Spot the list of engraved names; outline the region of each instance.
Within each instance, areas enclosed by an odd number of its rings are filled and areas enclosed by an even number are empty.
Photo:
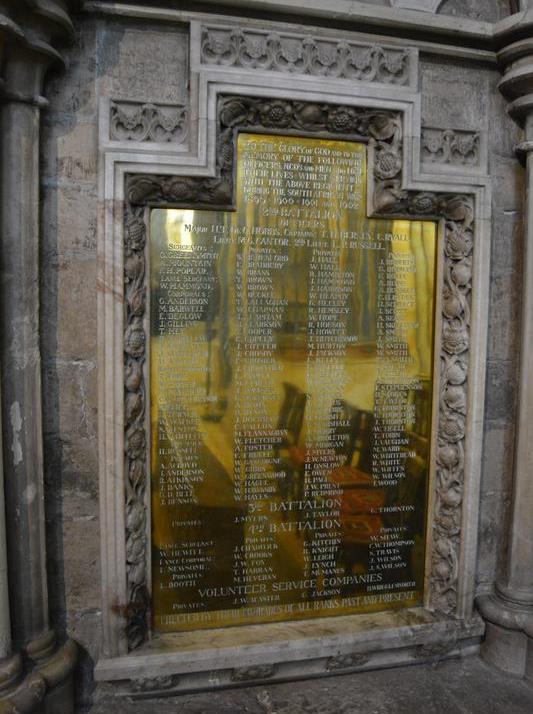
[[[418,605],[423,599],[427,491],[431,422],[432,358],[436,227],[432,222],[369,220],[366,216],[366,146],[357,142],[240,133],[237,143],[236,211],[163,209],[153,210],[150,251],[150,359],[153,623],[157,630],[179,630],[343,614]]]

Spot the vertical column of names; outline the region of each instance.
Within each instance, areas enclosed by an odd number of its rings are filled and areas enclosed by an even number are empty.
[[[158,553],[161,588],[174,591],[177,601],[183,598],[182,593],[196,587],[212,563],[210,552],[215,543],[202,537],[203,521],[200,513],[191,518],[197,503],[196,488],[205,481],[206,475],[200,461],[202,430],[200,419],[192,407],[205,403],[205,366],[207,362],[207,342],[202,322],[215,284],[214,269],[217,253],[201,245],[193,245],[187,242],[186,247],[170,244],[158,255],[160,283],[151,307],[153,321],[158,331],[152,356],[157,362],[158,417],[155,457],[159,465],[159,478],[155,485],[159,498],[158,518],[166,510],[170,515],[171,530],[179,536],[159,545]],[[185,225],[182,230],[190,231],[193,227]]]
[[[405,320],[406,312],[415,305],[416,297],[414,287],[410,285],[409,276],[416,271],[416,264],[412,255],[404,252],[394,252],[394,245],[407,240],[409,236],[385,234],[389,239],[384,256],[380,258],[378,270],[377,325],[377,379],[375,389],[375,420],[373,454],[373,478],[376,486],[386,488],[392,496],[388,500],[397,502],[402,482],[406,477],[406,460],[409,455],[408,449],[407,426],[415,420],[408,400],[409,391],[414,387],[409,368],[414,362],[408,343],[408,333],[412,326]],[[407,532],[406,525],[392,523],[375,536],[370,546],[369,568],[382,572],[385,580],[390,581],[395,571],[407,569],[414,541]],[[412,505],[402,503],[403,508]]]

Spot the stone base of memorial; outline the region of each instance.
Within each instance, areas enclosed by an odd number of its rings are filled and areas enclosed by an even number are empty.
[[[478,615],[466,622],[434,616],[421,609],[407,610],[313,620],[276,623],[158,636],[129,656],[99,661],[96,675],[99,680],[112,682],[124,693],[140,695],[191,691],[267,681],[280,681],[426,662],[437,662],[447,658],[464,656],[478,652],[484,626]]]

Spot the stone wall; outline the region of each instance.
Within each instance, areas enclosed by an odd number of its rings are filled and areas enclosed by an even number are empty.
[[[97,129],[96,88],[97,70],[95,22],[85,20],[77,30],[76,43],[67,52],[68,71],[50,78],[46,91],[50,106],[43,116],[41,152],[43,168],[41,194],[42,216],[41,319],[44,326],[41,338],[43,366],[43,416],[45,444],[45,473],[50,606],[52,621],[59,629],[67,629],[89,654],[81,659],[85,677],[90,677],[91,663],[98,655],[100,619],[100,562],[98,484],[97,409],[96,241],[98,208],[97,195]]]
[[[515,156],[514,147],[519,141],[520,130],[506,115],[506,104],[497,87],[500,76],[497,71],[464,63],[426,58],[421,65],[422,124],[488,132],[489,173],[492,179],[492,230],[487,369],[486,402],[477,580],[479,593],[489,590],[494,582],[498,564],[504,555],[506,532],[506,519],[512,488],[514,421],[516,402],[515,385],[517,376],[520,317],[523,183],[523,171]]]
[[[98,161],[97,103],[100,96],[147,99],[164,102],[183,102],[187,95],[187,35],[183,29],[155,24],[85,17],[77,22],[76,43],[66,51],[67,71],[51,75],[45,91],[50,104],[44,115],[41,150],[42,162],[42,248],[41,289],[42,322],[46,326],[41,337],[43,365],[43,405],[49,583],[52,619],[59,628],[68,631],[85,649],[81,671],[86,695],[90,689],[92,666],[98,655],[100,636],[100,547],[98,485],[97,410],[97,220],[99,211],[97,179]]]
[[[184,102],[187,97],[187,35],[185,27],[87,16],[77,23],[76,44],[67,50],[68,71],[51,76],[45,92],[51,103],[44,116],[42,136],[42,256],[41,287],[46,499],[50,597],[53,623],[76,639],[84,649],[81,671],[84,696],[89,696],[92,666],[98,655],[100,634],[100,551],[98,489],[97,413],[96,237],[98,212],[98,140],[97,109],[99,96],[165,102]],[[431,126],[488,132],[490,171],[493,178],[493,224],[487,395],[478,572],[479,591],[490,590],[504,546],[506,508],[510,498],[517,343],[519,325],[522,171],[512,152],[518,132],[505,113],[505,104],[497,92],[498,71],[483,66],[423,57],[421,72],[424,124]],[[446,0],[441,12],[492,20],[505,13],[505,3]]]

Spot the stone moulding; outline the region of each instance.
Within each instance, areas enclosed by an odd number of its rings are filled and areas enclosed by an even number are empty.
[[[412,86],[415,81],[416,52],[412,49],[387,46],[283,32],[276,33],[252,29],[204,25],[201,30],[201,63],[210,66],[237,67],[324,77],[338,78],[403,86]]]
[[[443,225],[441,318],[440,355],[440,392],[438,398],[436,473],[434,481],[432,531],[428,540],[430,551],[428,602],[429,608],[449,617],[458,613],[458,579],[464,482],[466,415],[470,335],[470,317],[474,231],[474,200],[473,195],[404,190],[402,180],[403,125],[401,112],[324,103],[237,96],[219,96],[217,110],[217,164],[215,177],[194,177],[148,174],[126,175],[125,240],[124,250],[125,312],[124,352],[125,364],[125,495],[128,604],[125,609],[127,640],[131,651],[149,637],[149,591],[147,518],[148,458],[145,419],[148,389],[144,369],[148,340],[145,315],[147,280],[145,248],[147,231],[144,216],[146,206],[170,206],[231,208],[233,201],[233,173],[236,131],[250,129],[257,131],[300,131],[330,138],[349,135],[368,140],[374,158],[368,166],[374,170],[370,181],[371,215],[384,217],[440,219]]]
[[[423,127],[421,133],[421,158],[423,162],[429,162],[439,164],[449,164],[462,167],[467,166],[479,167],[481,163],[480,136],[479,132],[475,131],[458,130]]]
[[[183,143],[187,140],[189,115],[188,108],[184,105],[172,105],[134,102],[130,101],[111,101],[110,108],[109,138],[113,141],[122,141]]]

